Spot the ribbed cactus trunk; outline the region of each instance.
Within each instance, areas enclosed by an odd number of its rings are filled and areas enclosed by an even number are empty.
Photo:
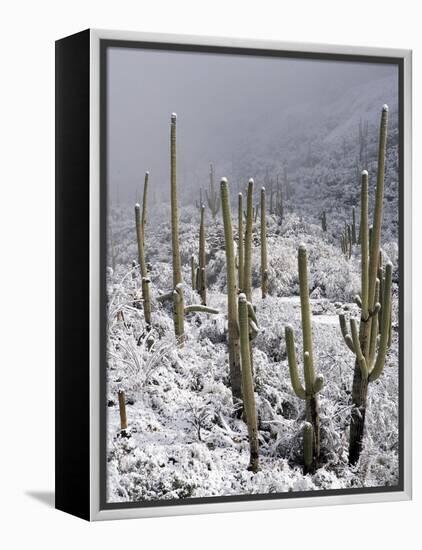
[[[141,220],[142,232],[143,245],[145,248],[145,236],[146,222],[147,200],[148,188],[149,176],[149,172],[147,171],[145,172],[144,185],[143,193],[142,212],[142,216]]]
[[[240,346],[238,320],[237,289],[232,221],[228,182],[226,178],[221,179],[221,204],[224,228],[226,259],[227,281],[228,317],[228,339],[229,361],[229,372],[233,396],[239,399],[242,395],[242,383],[240,361]]]
[[[253,198],[254,182],[252,178],[248,181],[247,202],[246,227],[244,249],[244,265],[243,288],[245,294],[248,301],[252,303],[252,242],[253,220]]]
[[[195,290],[196,288],[196,274],[195,257],[193,253],[191,256],[191,282],[192,290]]]
[[[305,360],[308,364],[305,370],[305,383],[307,387],[312,388],[314,384],[315,378],[312,339],[312,333],[311,310],[309,296],[308,271],[307,262],[307,253],[304,245],[300,245],[298,255],[298,265],[300,294],[301,312],[302,326],[303,348]],[[318,393],[314,393],[306,398],[306,413],[307,421],[311,423],[313,427],[314,451],[316,459],[318,459],[320,454],[320,431],[319,408],[319,400]],[[305,353],[309,353],[309,357],[307,359]]]
[[[250,457],[249,470],[257,473],[259,466],[259,456],[258,433],[257,418],[253,380],[251,364],[251,349],[249,339],[249,321],[248,304],[245,294],[241,293],[238,300],[239,321],[241,356],[241,363],[243,396],[244,410],[247,423],[250,448]]]
[[[268,290],[268,272],[267,249],[267,240],[266,217],[266,203],[265,190],[264,186],[261,190],[260,199],[261,214],[260,218],[261,226],[261,286],[262,298],[266,297]]]
[[[368,174],[365,170],[362,174],[361,205],[361,300],[362,304],[359,337],[355,336],[354,346],[356,357],[352,390],[352,402],[353,406],[351,416],[349,446],[349,462],[353,465],[358,461],[361,453],[365,423],[368,383],[380,375],[384,365],[388,336],[381,335],[377,360],[369,373],[368,369],[371,364],[371,340],[372,316],[378,313],[376,300],[378,268],[383,210],[385,157],[387,135],[388,113],[388,107],[384,106],[382,111],[380,128],[377,181],[373,223],[370,240],[368,233]],[[382,303],[383,315],[391,315],[391,265],[388,265],[388,272],[386,276],[386,292]],[[357,332],[356,324],[352,323],[352,334]],[[388,326],[383,328],[388,332]]]
[[[243,197],[241,192],[238,195],[238,287],[240,292],[243,292],[244,264],[244,247],[243,224]]]
[[[177,199],[176,144],[176,123],[177,117],[174,112],[171,116],[170,143],[170,156],[171,214],[172,248],[173,278],[174,295],[173,304],[173,317],[175,332],[181,347],[183,346],[184,336],[184,302],[182,286],[181,263],[179,245],[178,207]]]
[[[144,250],[144,233],[142,228],[141,213],[141,209],[139,204],[135,204],[135,216],[138,252],[138,258],[140,269],[142,290],[143,306],[144,316],[146,324],[149,326],[151,325],[151,311],[150,288],[150,280],[149,280],[146,266]]]
[[[119,410],[120,418],[120,427],[121,431],[125,431],[127,429],[128,425],[127,421],[126,404],[125,392],[123,390],[119,390],[118,393]]]
[[[199,292],[201,299],[201,303],[206,306],[206,265],[205,242],[205,207],[206,206],[202,205],[201,210],[200,226],[199,239]]]

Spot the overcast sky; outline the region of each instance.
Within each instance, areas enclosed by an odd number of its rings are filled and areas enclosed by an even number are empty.
[[[251,140],[256,139],[257,152],[265,134],[274,135],[274,129],[287,131],[287,119],[304,112],[323,110],[328,108],[352,87],[388,78],[397,81],[396,66],[377,64],[255,57],[249,56],[158,51],[115,47],[108,49],[108,81],[107,85],[108,125],[108,180],[111,201],[117,197],[117,186],[120,200],[134,199],[136,187],[141,188],[144,171],[149,169],[151,185],[159,189],[167,189],[169,177],[169,125],[171,112],[177,112],[178,165],[179,187],[190,187],[207,184],[209,161],[216,163],[216,177],[222,176],[221,170],[230,171],[227,163],[246,147],[251,147]]]

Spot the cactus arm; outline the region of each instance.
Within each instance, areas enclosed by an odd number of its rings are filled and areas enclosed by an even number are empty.
[[[312,424],[308,422],[305,422],[303,428],[303,433],[304,465],[304,473],[306,474],[311,470],[313,461],[313,443],[314,437]]]
[[[290,326],[285,326],[285,336],[289,369],[290,377],[293,389],[296,395],[301,399],[306,399],[306,392],[300,381],[298,370],[296,357],[294,335],[293,328]]]
[[[360,344],[357,323],[355,319],[350,319],[350,323],[353,343],[355,351],[356,356],[358,361],[362,376],[363,380],[367,380],[368,376],[368,369],[366,360],[362,352],[361,346]]]
[[[195,290],[196,282],[196,278],[195,261],[195,257],[193,253],[191,256],[191,282],[192,290]]]
[[[369,249],[368,222],[368,172],[364,169],[361,176],[361,233],[360,237],[361,249],[361,291],[362,313],[362,318],[367,319],[369,307],[368,296],[368,271]]]
[[[382,309],[383,311],[381,333],[377,358],[374,365],[371,370],[369,380],[372,381],[376,380],[383,372],[388,345],[390,327],[391,309],[391,297],[392,275],[392,267],[391,263],[388,263],[385,268],[384,292]]]
[[[249,302],[247,303],[248,307],[248,314],[251,320],[258,326],[258,323],[255,311],[252,304]]]
[[[164,302],[168,300],[173,299],[173,292],[174,292],[173,290],[169,292],[164,294],[160,295],[156,298],[158,302]]]
[[[322,389],[324,384],[324,379],[323,375],[320,374],[316,376],[313,386],[313,394],[319,393]]]
[[[202,305],[196,304],[191,304],[193,305],[189,305],[185,306],[184,310],[185,314],[186,314],[194,312],[199,312],[211,314],[217,314],[221,313],[217,309]]]
[[[357,306],[362,309],[362,302],[361,297],[357,294],[356,296],[355,294],[354,300]]]
[[[345,342],[349,348],[355,354],[355,350],[351,336],[348,334],[346,321],[344,313],[339,315],[340,326],[341,332]]]
[[[259,332],[259,330],[255,322],[249,318],[250,336],[250,340],[251,340],[255,339]]]
[[[147,325],[151,325],[151,310],[150,287],[150,279],[145,276],[142,280],[142,289],[143,305],[145,321]]]

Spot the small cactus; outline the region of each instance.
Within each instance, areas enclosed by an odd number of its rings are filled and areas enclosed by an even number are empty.
[[[355,208],[353,205],[352,212],[352,242],[353,244],[357,244],[357,240],[356,221],[356,217]]]
[[[301,309],[303,345],[304,378],[305,382],[304,387],[301,382],[298,371],[296,356],[294,334],[292,326],[285,326],[285,336],[290,376],[293,389],[297,396],[306,401],[306,420],[312,425],[313,431],[313,451],[312,449],[313,462],[317,462],[320,454],[320,434],[319,401],[318,394],[322,388],[324,383],[322,375],[316,375],[314,368],[312,337],[311,312],[309,297],[307,260],[306,246],[300,244],[298,255],[298,263]]]
[[[209,173],[210,178],[209,191],[210,192],[206,191],[206,195],[208,206],[211,212],[213,219],[215,219],[218,213],[220,207],[220,203],[218,199],[218,195],[215,189],[214,180],[214,173],[213,166],[214,165],[210,164],[210,175]]]
[[[327,225],[326,214],[325,210],[324,210],[321,215],[320,220],[321,218],[321,224],[322,230],[323,232],[327,232]]]
[[[258,433],[257,417],[255,400],[254,387],[251,365],[251,350],[249,338],[249,321],[248,302],[245,294],[241,293],[238,299],[239,323],[240,337],[241,359],[242,382],[244,410],[247,421],[250,450],[250,461],[248,469],[257,473],[259,466],[259,456]]]

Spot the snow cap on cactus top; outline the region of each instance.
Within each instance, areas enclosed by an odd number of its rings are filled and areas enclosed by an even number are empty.
[[[250,178],[248,182],[248,183],[252,183],[253,185],[254,181],[253,178]]]
[[[262,189],[260,190],[265,192],[265,186],[262,186],[261,188]]]
[[[149,173],[151,172],[147,171],[146,170],[145,175],[149,175]]]
[[[365,168],[365,170],[362,170],[361,175],[364,176],[368,176],[368,172]]]
[[[227,178],[226,177],[222,177],[221,179],[221,183],[223,183],[227,184],[228,182]]]
[[[244,293],[240,293],[238,298],[240,303],[241,301],[242,303],[247,301],[246,299],[246,295]]]
[[[384,104],[382,108],[382,111],[387,112],[389,111],[389,108],[387,104]]]
[[[171,115],[171,119],[172,121],[176,121],[177,117],[177,114],[173,112]]]
[[[306,247],[305,242],[304,244],[303,242],[299,244],[299,250],[304,251],[306,251]]]
[[[140,204],[138,203],[135,204],[135,209],[140,209]]]

